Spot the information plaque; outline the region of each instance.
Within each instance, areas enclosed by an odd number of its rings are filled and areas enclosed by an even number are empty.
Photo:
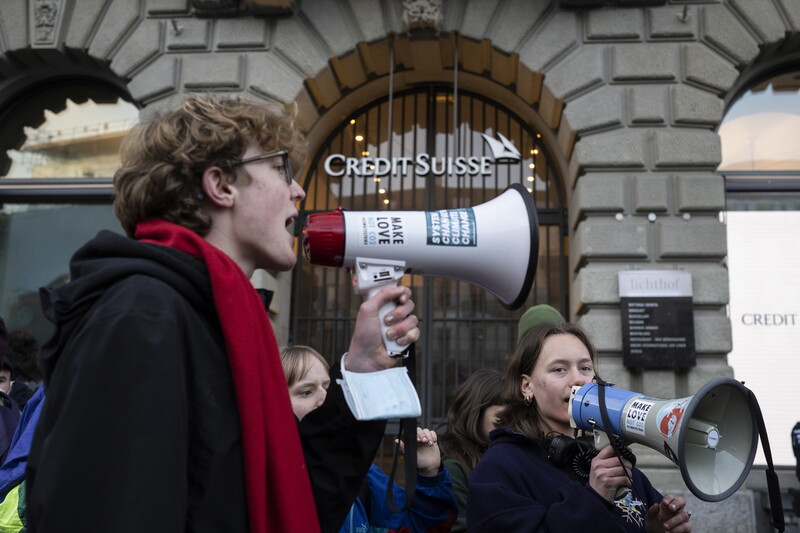
[[[642,369],[663,368],[686,368],[696,366],[692,298],[692,280],[690,272],[677,270],[627,270],[619,272],[619,290],[622,320],[623,348],[623,363],[626,367]]]

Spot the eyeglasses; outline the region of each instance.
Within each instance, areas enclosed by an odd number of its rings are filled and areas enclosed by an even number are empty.
[[[235,166],[268,159],[279,156],[282,156],[283,164],[278,170],[288,185],[291,185],[293,181],[293,175],[289,155],[289,151],[285,149],[282,149],[251,157],[239,160],[234,163]]]

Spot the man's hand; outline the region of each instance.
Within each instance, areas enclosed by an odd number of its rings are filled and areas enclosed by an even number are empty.
[[[649,533],[660,533],[664,532],[675,533],[689,533],[693,530],[690,520],[691,514],[685,510],[686,500],[682,497],[677,497],[671,494],[666,494],[659,504],[655,504],[649,508],[646,517],[646,531]]]
[[[352,372],[370,372],[383,370],[400,365],[402,358],[389,356],[384,345],[381,329],[381,319],[386,324],[391,326],[387,331],[387,336],[401,345],[408,345],[417,341],[420,335],[417,316],[411,314],[414,308],[414,303],[411,299],[411,290],[404,286],[383,288],[371,298],[362,302],[358,313],[354,332],[345,362],[345,369]],[[378,317],[378,310],[389,301],[395,301],[398,306],[383,317]]]

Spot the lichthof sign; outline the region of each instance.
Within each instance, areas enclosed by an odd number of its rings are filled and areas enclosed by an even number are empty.
[[[692,280],[690,272],[677,270],[628,270],[618,272],[623,338],[623,363],[626,367],[639,368],[686,368],[695,366],[694,326],[692,302]]]

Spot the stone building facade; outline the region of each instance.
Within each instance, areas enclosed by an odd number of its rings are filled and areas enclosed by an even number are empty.
[[[0,4],[0,116],[4,150],[22,145],[21,125],[36,125],[41,104],[22,97],[69,77],[78,93],[101,100],[121,94],[146,111],[173,106],[189,93],[244,94],[266,100],[297,104],[313,151],[337,124],[371,100],[424,83],[450,83],[498,102],[537,127],[558,171],[567,200],[567,310],[590,334],[603,356],[601,370],[620,387],[663,398],[687,397],[712,378],[734,376],[725,356],[731,349],[731,325],[725,311],[729,296],[726,263],[726,230],[719,213],[725,210],[725,184],[715,171],[722,158],[717,130],[728,104],[763,74],[800,59],[800,1],[794,0],[326,0],[3,0]],[[627,269],[686,270],[692,273],[696,364],[690,371],[656,370],[632,373],[622,365],[622,330],[617,273]],[[760,493],[744,489],[728,502],[715,506],[697,503],[696,530],[742,532],[765,529]],[[661,486],[681,488],[680,479],[659,455],[644,453],[641,463]],[[291,277],[281,275],[265,282],[278,288],[279,308],[290,308]],[[281,337],[289,335],[289,312],[276,320]]]

